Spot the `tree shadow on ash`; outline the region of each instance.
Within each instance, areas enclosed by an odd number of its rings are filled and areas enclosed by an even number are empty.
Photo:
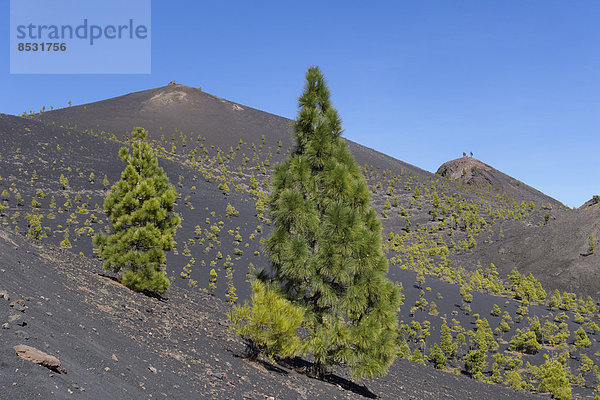
[[[278,357],[275,361],[280,367],[266,360],[258,359],[255,362],[262,365],[267,370],[284,375],[288,375],[289,373],[285,368],[292,370],[300,374],[335,385],[339,385],[344,389],[364,397],[377,400],[378,396],[372,392],[364,385],[359,385],[340,376],[330,373],[326,374],[322,379],[317,378],[310,374],[313,365],[314,364],[298,357],[288,358],[282,359]],[[235,357],[248,360],[247,354],[242,353],[240,354],[233,350],[227,349]]]
[[[149,290],[144,290],[140,291],[136,292],[139,293],[143,294],[148,297],[154,298],[162,302],[167,302],[169,298],[165,297],[164,297],[157,293]],[[123,286],[121,282],[119,281],[117,277],[101,273],[96,274],[107,279],[109,279],[116,283],[117,283],[122,286]]]
[[[255,362],[263,366],[263,367],[269,371],[277,373],[284,375],[288,375],[289,373],[288,371],[274,364],[267,361],[267,360],[258,359],[253,362]],[[249,360],[246,354],[238,354],[232,350],[227,349],[227,351],[231,352],[233,357],[240,358],[245,360]]]
[[[310,362],[297,357],[294,358],[282,359],[277,360],[279,364],[295,371],[316,379],[335,385],[339,385],[344,389],[364,397],[372,399],[377,399],[378,397],[375,393],[371,392],[365,385],[360,385],[332,373],[326,374],[322,379],[316,378],[308,373],[314,364]]]

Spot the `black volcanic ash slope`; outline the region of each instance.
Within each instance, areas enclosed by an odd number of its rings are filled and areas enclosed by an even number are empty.
[[[43,215],[42,226],[48,237],[41,238],[41,244],[58,244],[70,232],[71,251],[91,257],[90,235],[107,225],[99,206],[107,189],[101,181],[106,173],[111,184],[116,181],[123,166],[116,152],[134,125],[150,126],[155,148],[168,175],[180,194],[175,208],[185,219],[176,237],[177,251],[168,256],[169,275],[176,285],[210,292],[209,278],[212,268],[217,274],[215,296],[232,301],[247,298],[249,268],[269,266],[259,241],[270,231],[264,204],[268,178],[274,164],[285,157],[291,144],[289,120],[246,108],[184,86],[171,85],[104,101],[36,115],[37,120],[6,116],[0,117],[0,177],[0,191],[7,189],[8,197],[2,199],[5,209],[0,212],[3,224],[26,235],[29,229],[26,214]],[[473,303],[467,306],[459,292],[459,285],[470,285],[476,290],[478,274],[486,274],[494,253],[484,252],[551,224],[568,211],[514,199],[491,190],[431,174],[351,142],[351,149],[362,165],[384,227],[384,247],[390,260],[390,278],[404,285],[405,303],[399,313],[412,351],[420,345],[408,337],[407,327],[413,322],[432,323],[425,345],[427,354],[438,339],[441,323],[456,321],[469,332],[476,329],[476,314],[489,319],[492,330],[498,328],[503,317],[490,315],[491,307],[496,303],[513,319],[507,332],[494,334],[505,352],[512,336],[529,324],[527,318],[519,319],[516,311],[524,312],[520,303],[511,299],[475,292]],[[391,376],[368,384],[370,390],[379,392],[378,385],[404,385],[398,382],[411,382],[411,373],[397,373],[396,366],[428,374],[403,360],[397,360]],[[526,317],[534,315],[551,320],[555,317],[542,306],[532,304]],[[548,349],[523,359],[534,364],[541,362],[543,354],[557,351]],[[597,364],[597,334],[589,331],[594,343],[589,353]],[[449,363],[448,371],[460,371],[465,363],[460,358]],[[152,99],[165,103],[151,112],[142,111]],[[497,263],[498,270],[505,277],[515,264]],[[427,399],[426,388],[416,385],[412,396]],[[207,129],[200,134],[191,127],[216,126],[228,127],[220,131]],[[570,331],[577,329],[574,315],[568,323]],[[570,365],[572,371],[579,367],[576,354]],[[576,391],[581,394],[591,394],[590,386]],[[61,174],[70,181],[66,188],[60,181]],[[485,376],[491,376],[491,353]],[[442,374],[439,379],[455,379],[451,374]],[[444,399],[456,388],[449,384]],[[592,385],[595,378],[587,376],[587,385]],[[495,387],[491,393],[504,397]]]
[[[600,205],[594,199],[575,210],[548,210],[549,220],[544,223],[513,230],[507,229],[503,240],[476,249],[469,257],[486,260],[504,269],[518,267],[521,272],[534,274],[548,289],[559,289],[591,296],[595,299],[600,299],[600,256],[597,249],[592,252],[589,245],[589,235],[593,237],[596,243],[600,237]]]
[[[73,252],[92,256],[91,237],[96,231],[107,228],[107,219],[101,208],[108,188],[103,183],[104,175],[112,185],[119,179],[124,166],[118,155],[119,143],[74,130],[70,130],[28,119],[0,114],[0,178],[0,195],[6,191],[0,216],[4,225],[18,227],[24,234],[28,234],[27,214],[42,215],[43,241],[58,245],[68,233]],[[178,252],[169,254],[168,264],[171,268],[171,275],[176,282],[186,284],[179,276],[186,265],[193,270],[193,281],[200,281],[203,288],[207,285],[210,269],[214,268],[218,274],[216,294],[223,296],[229,285],[239,288],[243,297],[247,296],[247,282],[248,265],[260,257],[253,254],[260,250],[259,233],[249,238],[261,222],[252,216],[256,213],[254,201],[234,190],[226,194],[219,190],[217,182],[204,179],[201,174],[180,163],[161,157],[160,164],[177,188],[179,194],[176,209],[185,219],[177,234]],[[228,257],[241,267],[228,277]],[[241,217],[226,214],[227,204],[232,205]],[[68,187],[60,183],[61,175],[68,179]],[[243,242],[239,241],[236,232],[243,233]]]
[[[285,151],[292,146],[292,120],[232,102],[185,85],[170,84],[165,86],[129,94],[93,103],[55,110],[37,115],[40,120],[54,124],[98,133],[103,131],[121,138],[130,133],[134,126],[141,126],[148,130],[152,138],[159,139],[162,135],[169,139],[182,133],[190,138],[203,137],[206,143],[226,151],[235,146],[241,141],[258,146],[263,143],[273,151],[274,162],[283,159]],[[416,174],[430,176],[428,172],[348,140],[350,148],[358,163],[376,165],[383,169],[392,168],[409,170]],[[280,139],[283,153],[275,153],[276,144]]]
[[[440,226],[438,242],[443,240],[448,247],[451,238],[458,246],[462,240],[470,240],[463,223],[465,201],[469,203],[469,212],[479,214],[488,223],[472,235],[477,243],[476,257],[471,257],[472,247],[449,255],[455,266],[473,270],[478,263],[485,266],[493,262],[505,277],[512,268],[534,273],[550,290],[565,284],[564,289],[586,294],[598,294],[600,287],[596,280],[589,280],[580,286],[589,269],[578,256],[570,255],[565,259],[564,253],[571,251],[567,244],[555,245],[548,248],[542,244],[522,247],[523,238],[545,236],[544,240],[569,244],[570,235],[580,244],[586,240],[566,230],[537,229],[539,224],[569,217],[559,202],[473,158],[463,158],[445,163],[435,175],[349,141],[349,145],[358,162],[365,167],[365,172],[374,191],[374,205],[382,214],[386,237],[391,232],[397,234],[406,229],[410,219],[412,231],[426,227],[431,230],[443,219],[444,227]],[[187,183],[197,175],[197,180],[179,187],[183,193],[195,182],[208,179],[220,185],[227,181],[229,189],[238,184],[243,185],[241,197],[255,203],[257,194],[267,191],[267,179],[273,165],[285,158],[292,145],[290,120],[231,102],[184,85],[171,84],[166,86],[126,95],[94,103],[39,114],[35,117],[50,124],[87,132],[100,138],[123,139],[135,124],[146,127],[163,157],[182,164],[186,161],[196,172],[176,173]],[[212,223],[215,219],[201,211],[220,212],[211,207],[202,206],[207,191],[196,190],[186,194],[197,210],[193,217],[200,221],[210,218]],[[243,236],[245,230],[248,237],[259,227],[268,230],[268,223],[259,219],[252,223],[246,219],[238,232]],[[446,203],[439,211],[432,206],[432,194],[435,190],[440,197],[444,191]],[[583,222],[581,232],[593,231],[591,220]],[[245,251],[242,261],[260,265],[263,259],[249,260]],[[208,270],[192,277],[198,281],[206,280]],[[260,246],[251,245],[250,250],[260,252]],[[451,225],[453,213],[458,213],[458,219]],[[198,165],[204,170],[213,169],[207,173],[197,171]],[[458,236],[450,238],[450,227]],[[536,208],[527,209],[526,203],[534,204]],[[231,200],[236,197],[233,190],[228,195]],[[544,249],[544,257],[537,256],[540,249]],[[500,252],[508,252],[512,257],[504,257]],[[233,244],[231,249],[244,250]],[[205,264],[216,260],[206,259]],[[453,210],[461,202],[461,208]],[[228,221],[218,217],[217,221]]]
[[[387,377],[369,383],[367,388],[352,383],[343,376],[332,376],[332,384],[311,379],[282,365],[248,363],[238,356],[243,350],[243,345],[238,338],[228,332],[223,316],[229,307],[213,296],[172,288],[168,299],[160,300],[130,291],[103,274],[99,263],[66,251],[44,246],[0,229],[0,321],[3,325],[12,314],[21,317],[0,330],[0,399],[73,399],[125,398],[130,399],[166,398],[183,399],[197,398],[206,399],[351,399],[378,396],[383,399],[413,398],[436,399],[483,397],[490,399],[536,398],[527,394],[518,394],[509,389],[487,385],[470,379],[438,371],[403,360],[398,360]],[[66,372],[60,373],[18,358],[12,346],[26,344],[59,358]],[[20,311],[8,304],[16,300],[23,300],[24,308]]]

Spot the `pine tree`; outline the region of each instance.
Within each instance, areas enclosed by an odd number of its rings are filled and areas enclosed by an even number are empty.
[[[312,352],[315,361],[312,373],[322,378],[329,366],[336,364],[350,366],[354,377],[371,377],[384,375],[397,354],[397,312],[400,296],[395,286],[386,276],[388,265],[382,250],[382,230],[375,211],[370,205],[370,193],[360,167],[356,163],[341,135],[341,121],[329,98],[330,93],[322,74],[317,67],[310,67],[307,73],[304,93],[299,98],[299,113],[295,125],[295,150],[287,161],[277,167],[273,176],[270,210],[274,218],[274,229],[266,244],[276,280],[289,300],[306,310],[305,326],[308,332],[306,352]]]
[[[499,346],[497,342],[494,339],[493,333],[490,327],[489,323],[486,318],[476,320],[477,329],[474,338],[474,343],[477,349],[484,351],[492,350],[496,350]]]
[[[147,133],[143,128],[135,128],[132,134],[134,142],[132,155],[127,147],[120,148],[119,157],[128,164],[121,175],[121,180],[114,185],[104,201],[104,209],[110,219],[112,230],[111,234],[99,233],[94,239],[94,243],[99,249],[106,268],[117,272],[124,269],[121,281],[124,285],[134,290],[149,290],[160,294],[167,290],[170,283],[165,273],[166,252],[172,249],[174,242],[173,237],[181,219],[173,210],[176,192],[164,171],[159,165],[149,143],[145,141]]]
[[[453,338],[449,328],[444,322],[440,330],[440,339],[441,337],[440,344],[442,349],[446,355],[450,357],[454,357],[456,353],[457,348],[457,344],[453,340]]]
[[[471,350],[465,357],[465,370],[467,374],[475,378],[479,378],[482,372],[487,366],[486,359],[486,353],[482,350]]]
[[[437,369],[444,369],[446,365],[447,361],[446,357],[444,353],[437,343],[434,343],[434,348],[430,351],[429,360],[435,365],[433,366]]]
[[[234,331],[245,339],[247,346],[247,357],[251,360],[255,360],[263,353],[270,357],[274,355],[288,357],[297,355],[301,350],[301,340],[295,333],[303,321],[304,311],[300,308],[296,307],[288,300],[283,297],[277,287],[266,285],[259,280],[253,280],[252,285],[253,292],[252,304],[246,303],[242,307],[234,306],[234,310],[229,313],[228,317],[231,322],[230,331]]]
[[[545,355],[545,363],[539,366],[530,366],[529,371],[536,379],[539,383],[537,390],[540,392],[551,392],[554,397],[558,399],[570,399],[572,395],[571,390],[571,386],[569,380],[569,372],[564,370],[569,368],[565,366],[557,359],[552,359]]]
[[[71,248],[72,246],[69,240],[69,231],[67,230],[65,231],[64,240],[60,242],[60,247],[65,248]]]
[[[591,346],[591,342],[587,335],[585,331],[581,326],[580,328],[575,331],[575,334],[574,345],[579,348],[583,348]]]

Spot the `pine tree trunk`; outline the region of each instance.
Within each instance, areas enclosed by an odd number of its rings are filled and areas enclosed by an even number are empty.
[[[315,377],[319,379],[323,379],[325,375],[326,371],[325,365],[319,361],[315,361],[314,365],[313,363],[311,374]]]
[[[247,341],[247,345],[245,357],[250,361],[255,361],[257,360],[260,353],[260,349],[256,342],[252,340]]]

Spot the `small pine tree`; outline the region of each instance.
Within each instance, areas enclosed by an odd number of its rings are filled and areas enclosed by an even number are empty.
[[[28,227],[29,229],[27,235],[32,238],[39,240],[47,236],[42,226],[41,222],[44,216],[40,214],[32,214],[28,213],[26,216],[28,223]]]
[[[214,293],[217,287],[217,280],[218,276],[217,273],[214,268],[210,270],[209,287],[210,293]]]
[[[415,349],[412,355],[409,359],[413,362],[423,364],[424,366],[425,362],[421,351],[419,348],[415,348]]]
[[[579,348],[585,348],[591,346],[591,342],[587,335],[585,331],[585,330],[581,327],[575,331],[575,334],[574,345]]]
[[[501,310],[499,306],[496,304],[494,304],[490,313],[493,316],[499,316],[501,314]]]
[[[457,348],[457,344],[453,340],[453,338],[449,328],[444,322],[440,330],[440,334],[441,340],[440,344],[442,349],[446,355],[450,357],[454,357],[456,353]]]
[[[235,207],[228,203],[226,209],[226,217],[236,216],[239,215],[239,211],[235,209]]]
[[[255,360],[262,354],[269,356],[293,357],[302,351],[302,342],[296,333],[304,319],[304,310],[295,306],[283,296],[277,286],[268,286],[256,279],[252,284],[253,294],[251,304],[246,303],[243,307],[234,306],[234,310],[227,315],[232,324],[229,328],[245,339],[247,346],[246,356],[251,360]]]
[[[435,343],[433,348],[430,353],[429,358],[429,360],[433,363],[435,368],[438,369],[445,369],[447,360],[442,349],[437,345],[439,344]]]
[[[532,385],[528,384],[523,378],[520,373],[519,369],[511,369],[506,371],[504,375],[505,380],[505,384],[515,390],[521,390],[532,389]]]
[[[478,319],[476,322],[477,329],[475,333],[474,341],[478,349],[484,351],[492,350],[496,350],[499,346],[497,342],[494,339],[493,333],[488,322],[486,318]]]
[[[61,241],[60,246],[60,247],[65,248],[70,248],[72,247],[70,242],[69,239],[69,231],[67,230],[66,229],[63,241]]]
[[[166,253],[174,247],[173,235],[182,218],[172,211],[177,194],[164,171],[159,165],[149,143],[145,141],[147,133],[143,128],[135,128],[132,134],[134,141],[132,155],[127,147],[120,148],[119,157],[128,164],[121,175],[121,180],[114,185],[105,200],[104,207],[112,225],[112,232],[108,234],[100,233],[94,237],[94,243],[99,249],[106,268],[118,272],[124,269],[121,281],[124,285],[134,290],[149,290],[160,294],[167,290],[170,283],[165,271]]]
[[[540,350],[541,346],[537,339],[536,334],[533,330],[528,330],[524,331],[520,329],[517,329],[517,333],[513,337],[510,342],[510,350],[519,351],[528,354],[536,354]]]
[[[67,189],[69,187],[69,183],[68,179],[63,175],[65,174],[61,174],[59,180],[60,183],[63,189]]]
[[[558,359],[551,359],[545,354],[546,362],[539,366],[530,366],[529,371],[536,379],[539,383],[537,390],[543,392],[551,392],[555,398],[563,400],[570,399],[572,395],[569,379],[569,373],[564,369],[566,368]]]
[[[410,354],[410,349],[406,340],[403,340],[400,345],[399,350],[398,356],[404,359],[408,359],[410,357],[411,353]]]
[[[561,295],[558,289],[555,289],[555,290],[548,304],[551,309],[555,309],[560,308],[563,302],[562,299]]]
[[[588,244],[589,248],[588,253],[590,254],[594,254],[596,245],[595,240],[592,234],[590,234],[588,240]]]
[[[487,367],[486,358],[486,353],[482,350],[471,350],[465,357],[465,369],[466,373],[473,377],[478,378],[481,374],[483,370]]]

